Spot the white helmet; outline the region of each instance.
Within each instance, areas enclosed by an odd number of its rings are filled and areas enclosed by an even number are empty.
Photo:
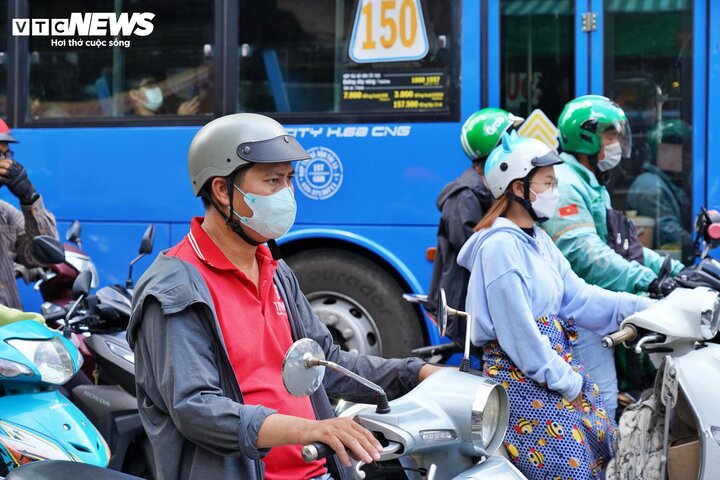
[[[491,152],[485,164],[484,173],[487,184],[494,198],[500,198],[514,180],[523,179],[535,168],[558,164],[564,162],[556,151],[537,139],[524,137],[519,137],[514,130],[511,134],[504,133],[501,140],[501,144]]]

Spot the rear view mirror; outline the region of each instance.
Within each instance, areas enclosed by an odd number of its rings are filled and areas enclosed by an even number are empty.
[[[446,299],[446,295],[444,289],[440,288],[437,295],[436,304],[436,311],[438,330],[440,336],[445,336],[447,327],[448,317],[448,307]]]
[[[68,229],[66,233],[66,240],[72,242],[76,244],[81,245],[81,226],[79,221],[75,220]]]
[[[150,254],[152,252],[154,243],[154,225],[150,224],[147,228],[142,238],[139,250],[139,254],[142,255]]]
[[[89,294],[92,278],[92,271],[86,270],[79,273],[75,280],[73,284],[72,291],[72,299],[78,300],[79,298],[88,296]]]
[[[43,263],[48,264],[56,264],[65,262],[65,254],[64,249],[61,243],[53,237],[46,235],[43,235],[33,238],[33,253],[35,257]]]

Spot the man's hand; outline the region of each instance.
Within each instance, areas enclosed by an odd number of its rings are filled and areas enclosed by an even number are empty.
[[[17,197],[22,205],[31,205],[37,198],[36,192],[28,177],[26,170],[21,164],[10,159],[2,159],[0,162],[0,185],[6,185],[13,195]]]
[[[342,463],[351,467],[351,463],[348,451],[355,458],[369,463],[380,458],[379,454],[382,450],[382,446],[368,430],[349,418],[336,418],[325,420],[310,420],[279,414],[274,414],[267,417],[258,431],[257,448],[266,448],[275,446],[296,444],[305,445],[317,442],[324,443],[333,449]]]
[[[421,382],[425,380],[429,376],[439,370],[443,368],[447,368],[448,367],[443,367],[426,363],[421,368],[418,375],[418,381]]]

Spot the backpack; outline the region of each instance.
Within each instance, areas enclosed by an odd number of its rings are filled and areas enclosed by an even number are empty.
[[[664,438],[665,407],[660,400],[659,385],[653,390],[647,390],[642,400],[626,408],[620,419],[618,427],[619,431],[614,445],[615,455],[608,465],[605,480],[662,480],[662,462]]]
[[[607,241],[608,245],[617,253],[624,258],[630,261],[634,260],[641,264],[644,264],[644,250],[634,225],[621,211],[613,209],[607,209],[606,219],[608,232]]]

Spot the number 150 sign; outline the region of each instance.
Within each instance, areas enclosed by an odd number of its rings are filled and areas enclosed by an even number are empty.
[[[428,53],[428,42],[420,0],[360,0],[358,4],[349,50],[350,58],[357,63],[381,62],[419,60]]]

